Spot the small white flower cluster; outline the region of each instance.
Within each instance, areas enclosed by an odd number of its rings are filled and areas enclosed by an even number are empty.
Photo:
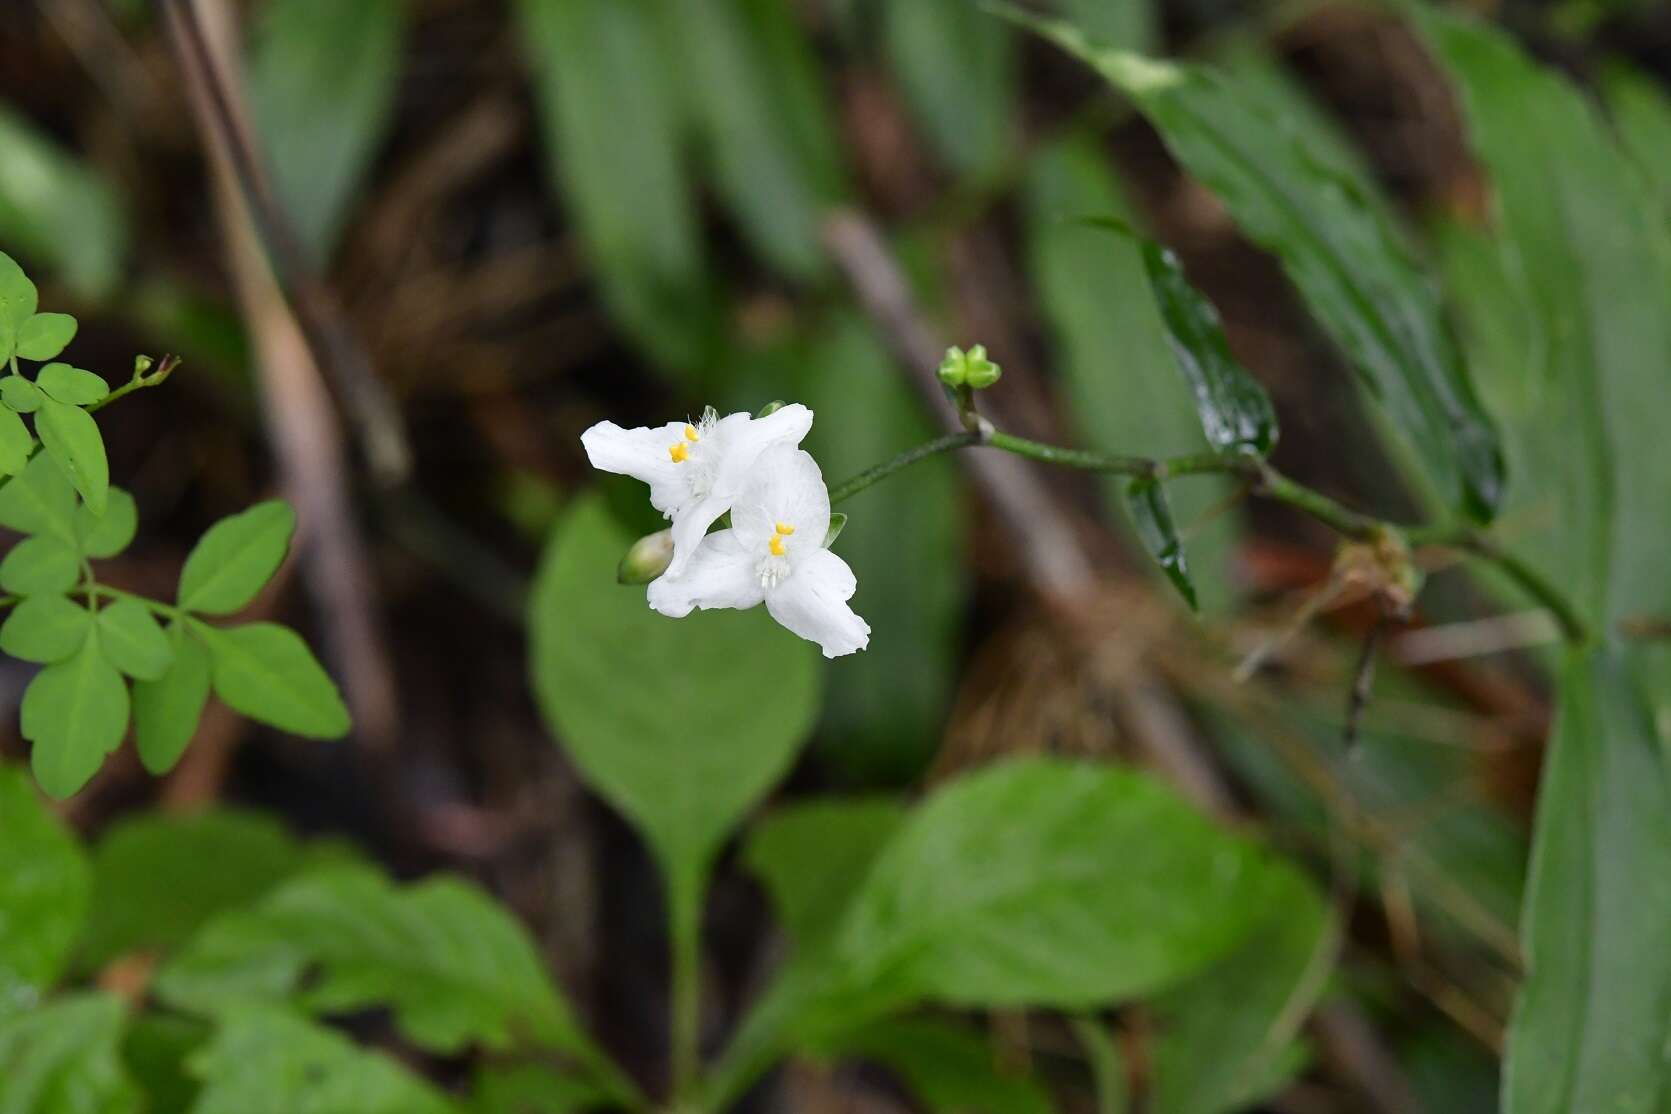
[[[803,405],[790,403],[759,419],[740,412],[720,418],[710,407],[696,424],[673,422],[662,426],[624,429],[611,422],[597,423],[581,436],[592,466],[647,482],[652,505],[670,519],[673,554],[666,571],[648,586],[648,605],[665,616],[684,617],[694,608],[749,608],[764,603],[774,619],[799,636],[817,643],[828,658],[866,648],[870,626],[847,605],[857,586],[853,572],[843,560],[825,548],[831,518],[829,496],[816,461],[798,445],[811,428],[813,413]],[[709,533],[710,526],[730,511],[731,527]]]

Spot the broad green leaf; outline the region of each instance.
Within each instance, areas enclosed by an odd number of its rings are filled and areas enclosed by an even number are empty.
[[[48,534],[73,546],[79,542],[74,527],[76,503],[74,490],[59,468],[43,454],[37,454],[20,473],[0,487],[0,526],[26,534]]]
[[[1158,1036],[1152,1052],[1153,1085],[1150,1108],[1154,1114],[1215,1114],[1244,1109],[1266,1099],[1295,1066],[1294,1039],[1329,980],[1338,944],[1337,931],[1321,898],[1297,871],[1284,868],[1273,873],[1273,887],[1248,936],[1226,958],[1152,1002]]]
[[[118,285],[129,242],[129,231],[118,193],[88,165],[50,139],[5,103],[0,101],[0,242],[16,246],[21,254],[54,273],[82,297],[97,301],[110,295]]]
[[[0,251],[0,354],[9,360],[14,353],[19,335],[25,323],[34,315],[38,302],[38,294],[35,286],[22,269],[10,256]],[[0,114],[0,145],[4,138],[4,116]]]
[[[216,523],[200,539],[187,558],[181,572],[177,596],[180,607],[204,614],[222,615],[237,612],[250,603],[277,570],[287,554],[295,527],[295,514],[287,503],[279,500],[266,501]]]
[[[205,644],[211,657],[213,690],[228,706],[253,719],[306,738],[335,739],[347,734],[352,723],[334,682],[319,664],[304,641],[293,631],[275,623],[255,623],[224,629],[193,622],[189,630]]]
[[[85,409],[48,398],[36,413],[36,430],[46,451],[45,455],[58,465],[72,485],[95,514],[104,514],[109,484],[108,463],[103,442],[96,421]]]
[[[658,615],[645,606],[643,589],[615,584],[615,564],[634,538],[611,521],[599,502],[587,498],[561,522],[543,559],[532,602],[531,625],[533,682],[544,716],[589,785],[628,817],[650,842],[675,886],[692,886],[720,845],[765,792],[785,773],[818,714],[818,674],[815,648],[774,624],[763,611],[702,611],[677,621]]]
[[[808,72],[814,83],[818,79],[793,12],[781,3],[744,5],[736,0],[661,0],[671,33],[679,44],[687,100],[704,134],[701,149],[721,194],[751,244],[776,267],[799,278],[811,278],[822,268],[824,255],[820,240],[821,213],[833,202],[837,185],[819,172],[840,157],[827,118],[810,138],[822,140],[830,150],[815,161],[804,156],[808,135],[796,133],[805,123],[791,113],[796,104],[786,83]],[[803,57],[781,60],[773,56],[794,52]]]
[[[61,822],[43,806],[31,781],[17,766],[0,766],[0,1026],[11,1016],[37,1007],[65,969],[73,946],[87,918],[90,885],[89,869],[79,845]]]
[[[23,660],[44,664],[59,662],[73,654],[83,645],[92,626],[92,616],[84,607],[59,595],[41,595],[25,599],[15,605],[0,629],[0,651]]]
[[[1662,81],[1626,63],[1615,61],[1608,64],[1602,75],[1602,93],[1622,145],[1653,183],[1663,211],[1671,212],[1671,168],[1664,154],[1671,146],[1671,95]]]
[[[96,969],[121,956],[140,951],[161,952],[180,947],[204,923],[224,911],[246,907],[267,894],[310,861],[309,853],[273,818],[256,813],[219,809],[189,814],[143,813],[117,821],[93,849],[92,915],[77,957],[83,969]]]
[[[842,504],[850,516],[835,549],[860,573],[852,606],[873,627],[869,650],[830,663],[820,739],[824,756],[848,778],[863,784],[904,784],[915,780],[932,757],[949,708],[968,590],[967,564],[959,556],[967,531],[966,505],[952,459],[926,460]],[[845,318],[816,338],[798,360],[800,385],[794,394],[819,416],[805,443],[831,484],[859,472],[909,445],[928,440],[938,432],[924,416],[921,404],[881,343],[861,323]]]
[[[1322,325],[1353,361],[1369,391],[1385,408],[1449,500],[1478,518],[1489,518],[1501,500],[1504,465],[1495,430],[1475,398],[1443,316],[1436,288],[1414,261],[1383,200],[1365,194],[1251,98],[1241,97],[1235,86],[1209,67],[1158,61],[1128,52],[1097,47],[1075,28],[1013,10],[1016,18],[1078,57],[1126,94],[1161,133],[1175,157],[1222,200],[1244,234],[1275,255]]]
[[[1481,369],[1511,431],[1511,463],[1523,468],[1509,511],[1519,523],[1514,546],[1532,566],[1573,595],[1598,626],[1631,614],[1661,614],[1671,610],[1671,581],[1663,573],[1665,490],[1671,479],[1671,443],[1662,426],[1666,351],[1671,351],[1671,227],[1640,172],[1622,153],[1592,101],[1565,78],[1533,62],[1504,34],[1483,25],[1431,11],[1420,24],[1433,49],[1459,85],[1471,143],[1490,175],[1503,252],[1501,269],[1519,310],[1513,327],[1525,341],[1525,360]]]
[[[121,742],[129,721],[129,693],[119,673],[103,659],[97,635],[88,635],[75,655],[45,667],[28,685],[21,704],[21,734],[32,743],[31,764],[39,785],[51,796],[62,801],[80,790]]]
[[[272,0],[264,6],[252,32],[249,54],[249,91],[255,129],[273,175],[273,186],[315,264],[328,260],[354,197],[388,128],[397,91],[407,4],[402,0]]]
[[[20,375],[7,375],[0,379],[0,401],[4,402],[5,406],[19,413],[29,413],[38,409],[43,399],[41,392],[33,382]]]
[[[99,375],[59,362],[53,362],[40,369],[34,382],[38,389],[59,402],[75,406],[88,406],[105,398],[109,393],[108,383]]]
[[[564,205],[600,276],[605,299],[618,321],[662,363],[683,368],[707,345],[711,308],[692,183],[681,159],[685,113],[677,98],[673,41],[663,38],[652,0],[519,0],[521,41],[533,73],[546,150]]]
[[[18,328],[16,354],[21,358],[38,362],[54,359],[75,337],[78,326],[75,317],[62,313],[36,313]]]
[[[114,995],[86,993],[63,998],[35,1011],[0,1020],[0,1114],[144,1114],[148,1104],[123,1067],[119,1054],[125,1013],[122,1000]]]
[[[1671,950],[1663,929],[1671,913],[1671,757],[1622,654],[1571,651],[1559,680],[1557,717],[1542,777],[1522,929],[1527,972],[1508,1035],[1503,1096],[1505,1114],[1554,1114],[1575,1111],[1662,1111],[1671,1105],[1671,1058],[1665,1038],[1671,1013]]]
[[[418,1046],[451,1055],[474,1043],[502,1051],[530,1039],[547,1048],[569,1048],[580,1038],[575,1019],[549,977],[528,934],[509,913],[473,885],[442,876],[402,890],[367,868],[334,867],[313,870],[286,882],[253,908],[235,909],[214,919],[161,969],[156,986],[163,1000],[190,1010],[218,1015],[246,1004],[293,999],[313,1013],[342,1013],[387,1006],[403,1034]]]
[[[159,776],[173,768],[194,736],[211,689],[211,661],[203,643],[183,627],[171,627],[172,663],[157,680],[136,682],[132,688],[133,717],[136,748],[147,771]]]
[[[612,1098],[610,1093],[589,1080],[566,1074],[540,1064],[524,1064],[512,1066],[487,1066],[479,1069],[475,1077],[472,1097],[467,1109],[473,1114],[573,1114],[609,1105]]]
[[[1193,610],[1198,607],[1195,589],[1190,576],[1183,547],[1173,523],[1165,489],[1162,484],[1151,478],[1141,477],[1131,480],[1127,487],[1127,505],[1138,537],[1145,550],[1160,566],[1167,577]]]
[[[841,928],[836,948],[852,979],[882,982],[904,1001],[924,997],[959,1005],[1095,1006],[1164,988],[1218,960],[1241,937],[1272,888],[1275,872],[1261,850],[1218,829],[1149,776],[1117,768],[1045,759],[1007,761],[948,783],[914,811],[870,871]],[[1118,854],[1118,848],[1142,848],[1142,854]]]
[[[15,476],[25,468],[34,445],[34,439],[18,415],[9,408],[0,408],[0,476]]]
[[[914,118],[941,156],[958,172],[980,175],[994,171],[1013,150],[1016,124],[1017,66],[1015,35],[968,0],[913,0],[883,5],[884,32],[889,61]]]
[[[74,522],[74,531],[78,540],[80,552],[89,558],[110,558],[119,555],[131,542],[137,530],[138,520],[137,507],[133,498],[126,490],[114,486],[109,489],[106,508],[102,515],[96,515],[84,504],[76,508]]]
[[[359,1048],[339,1034],[281,1009],[255,1008],[231,1014],[193,1064],[203,1080],[203,1091],[191,1114],[457,1114],[458,1108],[446,1097],[387,1055]]]
[[[828,1060],[861,1059],[881,1064],[901,1077],[926,1109],[949,1114],[978,1111],[988,1114],[1055,1114],[1049,1091],[1042,1084],[1026,1075],[1001,1071],[991,1040],[961,1024],[933,1018],[898,1018],[871,1022],[821,1042],[813,1051],[818,1058]]]
[[[174,651],[169,639],[145,606],[133,599],[120,599],[100,609],[97,616],[97,623],[100,649],[107,661],[126,675],[142,681],[156,681],[167,673],[173,661]]]
[[[1140,250],[1176,364],[1188,384],[1208,443],[1219,452],[1244,452],[1264,457],[1276,446],[1277,426],[1273,406],[1262,385],[1231,355],[1216,309],[1189,283],[1175,254],[1152,240],[1141,239]]]
[[[907,814],[899,801],[883,798],[847,800],[825,799],[776,811],[754,826],[744,850],[744,861],[769,891],[777,917],[802,953],[818,945],[830,935],[883,847],[893,836]]]
[[[1101,449],[1159,457],[1198,452],[1208,448],[1191,394],[1179,376],[1169,338],[1137,245],[1085,229],[1084,218],[1130,218],[1131,208],[1102,148],[1091,140],[1073,139],[1044,147],[1030,161],[1025,193],[1030,269],[1038,291],[1081,441]],[[1232,489],[1221,477],[1202,477],[1176,484],[1170,495],[1188,534],[1203,605],[1213,613],[1231,600],[1230,552],[1238,533],[1236,515],[1227,514],[1193,529],[1192,524],[1222,502]],[[1109,476],[1102,482],[1115,520],[1124,523],[1124,480]]]
[[[1099,43],[1137,51],[1153,49],[1159,37],[1160,17],[1157,0],[1054,0],[1054,7]]]
[[[190,1074],[190,1063],[212,1035],[211,1027],[199,1020],[160,1012],[144,1012],[130,1018],[122,1049],[123,1063],[148,1099],[146,1114],[190,1114],[201,1089],[198,1080]]]
[[[0,590],[21,596],[44,594],[62,595],[76,583],[80,576],[80,558],[76,551],[54,536],[42,535],[26,538],[12,547],[0,564]]]

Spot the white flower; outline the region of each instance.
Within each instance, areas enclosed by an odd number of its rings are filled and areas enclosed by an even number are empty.
[[[789,404],[758,420],[741,411],[720,419],[712,408],[707,408],[698,423],[672,422],[663,426],[623,429],[612,422],[599,422],[585,431],[581,439],[592,465],[601,470],[631,476],[649,484],[651,504],[672,521],[673,558],[668,570],[670,576],[681,573],[711,525],[732,507],[761,451],[777,443],[797,446],[811,427],[814,414],[803,405]]]
[[[731,508],[732,527],[707,536],[681,574],[668,573],[649,584],[648,601],[657,612],[676,618],[688,615],[693,608],[749,608],[764,602],[773,618],[799,636],[818,643],[825,657],[836,657],[867,647],[870,627],[847,606],[857,586],[849,565],[823,546],[830,522],[829,496],[816,461],[807,453],[787,444],[777,444],[758,455],[750,480]]]

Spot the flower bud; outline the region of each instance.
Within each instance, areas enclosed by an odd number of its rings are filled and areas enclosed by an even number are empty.
[[[144,355],[137,355],[134,360],[133,378],[137,379],[141,379],[149,372],[153,365],[153,361],[151,357]]]
[[[632,545],[618,566],[617,579],[620,584],[645,584],[662,575],[671,564],[674,548],[671,529],[665,529],[640,538]]]
[[[996,383],[1001,375],[1001,368],[988,358],[984,345],[975,345],[966,352],[955,345],[948,349],[944,360],[937,370],[938,377],[945,386],[953,390],[966,386],[974,390],[986,389]]]

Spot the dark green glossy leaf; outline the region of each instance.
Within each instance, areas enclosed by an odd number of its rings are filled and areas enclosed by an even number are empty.
[[[1168,578],[1193,610],[1198,607],[1195,589],[1190,577],[1184,550],[1173,522],[1164,487],[1152,478],[1132,479],[1127,488],[1127,504],[1138,538],[1147,552],[1160,566]]]
[[[148,771],[159,776],[173,768],[194,736],[211,689],[211,663],[207,650],[199,639],[182,627],[171,627],[173,658],[168,668],[158,679],[134,683],[132,691],[135,741],[142,762]]]
[[[316,262],[328,260],[358,188],[391,121],[398,81],[407,4],[402,0],[270,0],[253,29],[249,63],[249,93],[256,130],[273,176],[273,187],[292,219],[303,243]]]
[[[121,742],[129,721],[129,693],[119,673],[103,658],[96,635],[85,638],[78,652],[45,668],[28,685],[21,706],[21,733],[32,745],[31,764],[39,785],[51,796],[62,801],[80,790]],[[50,597],[36,597],[25,604]]]
[[[1436,289],[1414,261],[1383,200],[1369,196],[1306,147],[1302,138],[1286,129],[1209,67],[1156,60],[1091,44],[1076,28],[1009,9],[1015,18],[1084,60],[1129,97],[1162,134],[1178,161],[1220,197],[1245,235],[1276,255],[1322,325],[1351,358],[1369,391],[1387,410],[1449,500],[1477,517],[1489,517],[1501,500],[1504,468],[1495,430],[1475,398],[1443,316]]]
[[[0,1114],[145,1114],[147,1102],[127,1073],[120,1059],[120,1043],[125,1020],[123,1000],[112,994],[83,993],[61,999],[37,1010],[0,1020]]]
[[[1160,457],[1201,452],[1207,447],[1193,397],[1178,373],[1167,331],[1136,243],[1087,231],[1080,222],[1089,217],[1130,220],[1132,207],[1104,149],[1093,141],[1077,138],[1043,147],[1031,158],[1025,191],[1029,263],[1054,348],[1053,364],[1061,370],[1077,435],[1085,444],[1110,451]],[[1169,493],[1179,519],[1191,525],[1191,555],[1203,607],[1211,613],[1227,606],[1234,596],[1230,564],[1239,526],[1235,513],[1200,522],[1225,500],[1232,488],[1223,477],[1203,476],[1176,485]],[[1125,480],[1109,475],[1102,483],[1114,521],[1125,524]]]
[[[1143,240],[1141,249],[1148,276],[1167,331],[1176,365],[1189,385],[1207,441],[1218,451],[1239,451],[1265,457],[1276,446],[1277,426],[1272,402],[1262,386],[1231,354],[1216,309],[1189,283],[1175,254],[1153,241]]]
[[[44,806],[28,777],[18,766],[0,766],[0,1025],[10,1016],[36,1008],[66,969],[72,948],[84,924],[89,903],[90,873],[81,849],[68,829]]]
[[[21,596],[44,594],[63,595],[80,579],[80,559],[76,551],[55,537],[43,535],[26,538],[14,546],[0,563],[0,590]]]
[[[1667,1002],[1671,1002],[1671,956],[1663,930],[1671,912],[1671,760],[1623,656],[1601,650],[1570,654],[1560,679],[1558,714],[1543,775],[1522,928],[1527,974],[1510,1027],[1502,1104],[1507,1114],[1565,1114],[1572,1111],[1661,1111],[1671,1104],[1671,1064],[1666,1045]]]
[[[109,484],[108,463],[102,438],[95,419],[80,406],[67,404],[48,398],[36,413],[36,429],[48,457],[61,469],[71,484],[95,514],[104,514]]]
[[[294,631],[275,623],[255,623],[229,628],[216,628],[194,622],[189,629],[210,651],[213,691],[230,707],[251,718],[305,738],[338,739],[351,729],[350,717],[334,682],[315,659],[306,643]]]
[[[40,362],[54,359],[71,342],[76,334],[78,326],[75,317],[61,313],[36,313],[18,328],[16,353],[20,358]]]
[[[219,616],[233,613],[248,605],[271,578],[286,557],[295,528],[295,514],[286,502],[271,499],[218,522],[205,533],[188,556],[180,575],[177,599],[182,609]]]

